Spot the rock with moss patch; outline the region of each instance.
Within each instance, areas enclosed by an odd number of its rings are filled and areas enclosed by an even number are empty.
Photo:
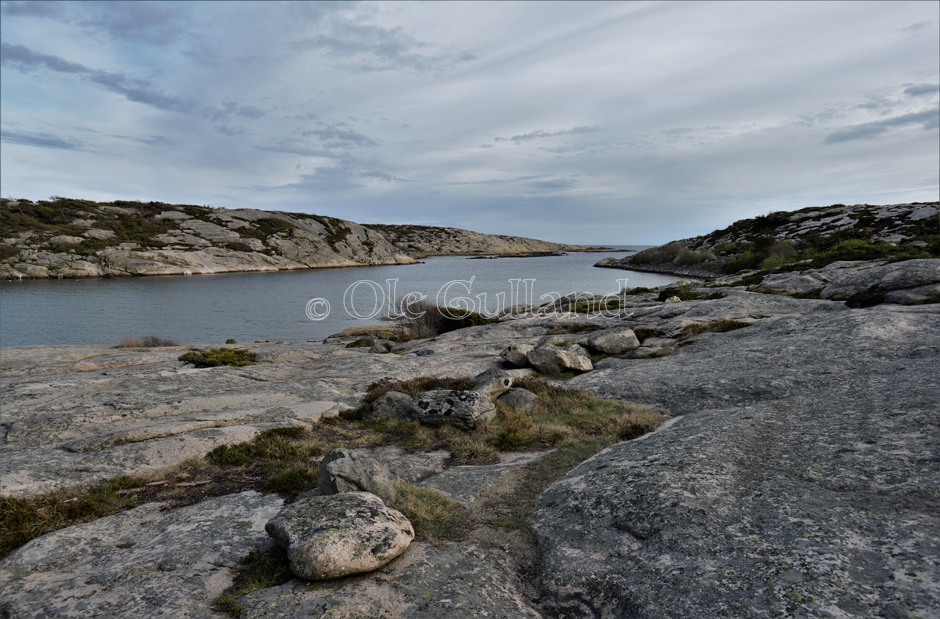
[[[423,424],[433,426],[452,425],[469,430],[474,430],[479,423],[494,418],[496,414],[496,407],[485,394],[474,391],[456,390],[432,390],[416,396],[413,401],[415,418]]]
[[[290,568],[295,575],[306,580],[326,580],[376,570],[404,552],[414,537],[414,530],[409,520],[401,513],[386,506],[378,496],[365,492],[351,492],[336,495],[305,497],[286,507],[265,525],[265,529],[276,543],[287,550]]]
[[[395,391],[390,391],[377,398],[373,403],[373,417],[390,417],[396,419],[407,419],[413,417],[413,398],[406,394]]]

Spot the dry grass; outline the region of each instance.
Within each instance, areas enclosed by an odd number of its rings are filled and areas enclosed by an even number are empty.
[[[178,346],[179,344],[175,341],[158,337],[159,336],[149,335],[139,339],[125,334],[121,339],[116,348],[144,348],[167,347]]]

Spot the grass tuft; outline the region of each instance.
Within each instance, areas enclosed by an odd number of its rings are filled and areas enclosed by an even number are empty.
[[[119,343],[115,348],[142,348],[169,347],[178,346],[178,342],[152,335],[149,335],[139,339],[129,336],[122,337]]]
[[[221,366],[225,365],[239,367],[256,364],[257,354],[244,349],[222,348],[213,348],[205,351],[192,350],[179,356],[177,360],[190,363],[197,368],[204,368]]]

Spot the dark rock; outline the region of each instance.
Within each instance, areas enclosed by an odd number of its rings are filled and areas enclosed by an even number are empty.
[[[373,416],[378,417],[389,417],[397,419],[407,419],[413,417],[413,398],[403,393],[394,391],[390,391],[377,398],[373,403]]]

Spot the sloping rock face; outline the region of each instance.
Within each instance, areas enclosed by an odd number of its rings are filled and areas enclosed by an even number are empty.
[[[240,271],[268,271],[325,267],[412,263],[416,261],[408,255],[451,254],[459,253],[534,254],[581,248],[519,237],[488,235],[459,229],[416,226],[364,226],[351,221],[311,214],[121,201],[105,203],[61,198],[35,203],[0,198],[0,279],[100,277],[104,276],[194,274]]]
[[[265,547],[270,541],[264,531],[265,522],[277,513],[284,501],[275,495],[263,496],[253,491],[208,500],[189,507],[167,511],[165,504],[151,503],[126,512],[52,533],[32,541],[0,561],[0,617],[49,617],[128,616],[201,617],[212,616],[211,602],[233,583],[233,566],[251,551]]]
[[[688,413],[645,438],[613,446],[574,469],[540,498],[532,521],[543,553],[542,582],[556,611],[573,616],[629,617],[934,616],[940,613],[940,494],[940,407],[940,388],[935,378],[940,367],[940,318],[935,305],[903,309],[893,306],[854,310],[824,302],[800,301],[789,307],[798,311],[726,333],[703,333],[673,356],[644,360],[606,360],[593,372],[569,381],[590,390],[659,404],[676,413]],[[731,302],[725,299],[702,304],[676,303],[664,325],[676,325]],[[787,300],[767,301],[763,310],[784,311]]]
[[[492,235],[456,228],[445,228],[429,226],[407,225],[368,224],[366,227],[380,233],[402,251],[410,255],[420,257],[432,255],[463,255],[472,254],[517,255],[534,254],[591,249],[587,247],[548,242],[530,238],[501,235]]]
[[[328,588],[293,581],[280,586],[257,591],[239,599],[239,603],[244,609],[242,616],[254,618],[336,617],[342,619],[365,617],[404,617],[414,619],[435,619],[473,617],[489,617],[495,619],[523,619],[541,617],[518,592],[518,577],[505,555],[496,550],[482,547],[472,542],[450,543],[439,548],[416,543],[399,559],[386,566],[373,579],[345,579]]]

